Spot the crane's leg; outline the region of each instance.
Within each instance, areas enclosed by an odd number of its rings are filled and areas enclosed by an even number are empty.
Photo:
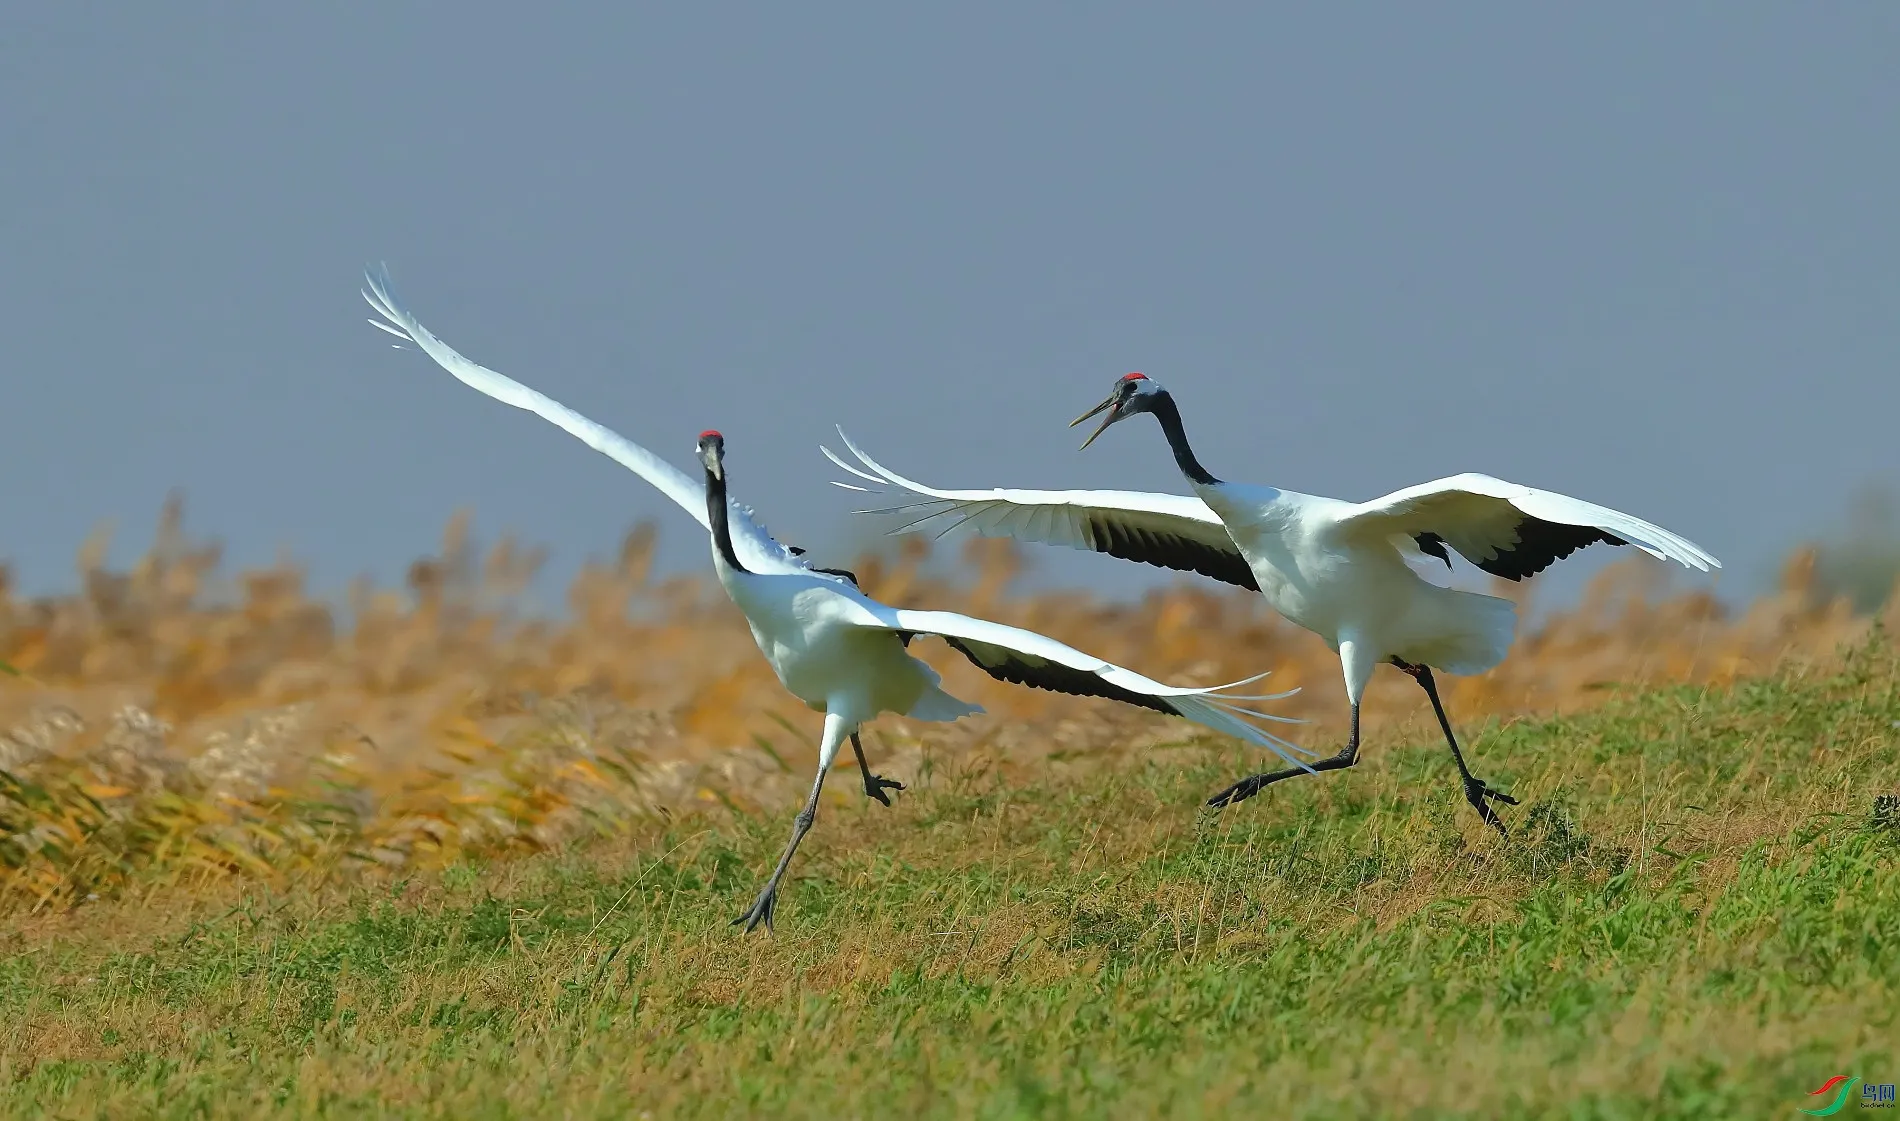
[[[1518,805],[1517,799],[1490,787],[1471,773],[1465,762],[1436,688],[1433,674],[1428,666],[1410,664],[1394,658],[1393,664],[1419,682],[1430,699],[1437,719],[1448,743],[1461,776],[1467,801],[1475,808],[1483,820],[1497,829],[1501,835],[1508,835],[1500,818],[1487,799],[1495,799],[1510,805]]]
[[[751,933],[761,922],[771,931],[778,888],[800,843],[813,824],[819,797],[828,771],[850,727],[840,714],[827,713],[819,755],[817,774],[805,805],[795,819],[793,833],[770,878],[747,912],[734,921],[731,925],[744,925],[746,933]]]
[[[901,782],[884,778],[871,772],[858,733],[855,731],[849,736],[864,783],[867,796],[887,806],[892,804],[884,790],[901,790],[906,788]]]
[[[1212,807],[1223,807],[1251,797],[1267,786],[1282,780],[1297,777],[1309,772],[1299,768],[1289,768],[1279,771],[1254,775],[1243,779],[1209,799],[1206,804]],[[1311,764],[1312,771],[1318,772],[1348,768],[1355,764],[1360,738],[1360,706],[1355,701],[1351,710],[1351,728],[1347,744],[1335,755]]]

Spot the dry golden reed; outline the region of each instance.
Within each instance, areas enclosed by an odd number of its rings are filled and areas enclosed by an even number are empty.
[[[102,539],[81,550],[78,594],[23,600],[0,578],[0,833],[0,895],[12,905],[56,905],[142,883],[150,890],[232,876],[329,875],[515,849],[546,849],[648,814],[789,803],[807,783],[819,720],[777,686],[737,612],[708,579],[652,577],[653,528],[633,529],[614,563],[584,567],[567,591],[568,622],[525,620],[510,611],[542,559],[507,539],[482,554],[471,545],[466,516],[451,519],[440,554],[414,563],[404,592],[354,588],[345,627],[288,563],[223,579],[217,546],[187,540],[174,500],[151,550],[126,573],[104,568]],[[1619,686],[1728,681],[1829,659],[1881,621],[1817,596],[1811,549],[1790,560],[1779,589],[1737,614],[1705,591],[1671,592],[1664,567],[1637,556],[1604,569],[1574,610],[1546,615],[1499,668],[1481,677],[1448,679],[1448,702],[1460,723],[1581,708]],[[1010,542],[975,540],[963,548],[962,581],[934,575],[927,544],[906,538],[892,556],[866,556],[855,565],[867,591],[890,603],[958,610],[1028,627],[1166,681],[1206,685],[1272,669],[1271,688],[1305,687],[1276,710],[1313,721],[1290,734],[1315,745],[1338,735],[1345,712],[1336,659],[1317,638],[1277,618],[1252,593],[1184,582],[1124,604],[1076,594],[1008,595],[1021,561]],[[908,781],[933,760],[983,756],[1006,768],[1203,739],[1196,728],[1136,709],[998,685],[934,641],[917,649],[943,671],[951,691],[984,704],[991,714],[943,726],[884,718],[868,738],[880,771]],[[1365,710],[1370,733],[1420,718],[1420,693],[1388,683],[1372,689]],[[1900,631],[1900,595],[1884,608],[1888,634]],[[1497,593],[1522,597],[1527,589],[1499,582]]]

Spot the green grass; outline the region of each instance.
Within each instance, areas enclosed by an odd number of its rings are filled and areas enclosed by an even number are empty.
[[[1474,769],[1524,798],[1501,842],[1461,803],[1448,759],[1425,724],[1371,746],[1356,771],[1290,783],[1218,816],[1196,809],[1244,760],[1189,748],[999,780],[979,759],[939,768],[889,810],[867,802],[842,771],[798,863],[771,939],[730,929],[780,845],[791,814],[653,822],[618,842],[396,881],[237,889],[212,899],[157,890],[12,924],[0,963],[0,1110],[11,1116],[804,1116],[1790,1117],[1831,1074],[1900,1082],[1900,820],[1875,797],[1900,791],[1900,683],[1890,651],[1870,645],[1835,676],[1624,696],[1589,716],[1472,730]]]

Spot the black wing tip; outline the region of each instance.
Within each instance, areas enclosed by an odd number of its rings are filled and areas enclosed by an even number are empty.
[[[1623,547],[1628,541],[1602,528],[1553,522],[1527,515],[1518,523],[1516,544],[1474,564],[1489,574],[1512,581],[1520,581],[1541,572],[1556,562],[1596,543]]]
[[[1237,550],[1224,550],[1185,538],[1124,525],[1109,518],[1087,518],[1083,520],[1084,539],[1091,550],[1119,558],[1171,570],[1191,572],[1256,592],[1260,589],[1251,568]]]
[[[1162,699],[1115,686],[1094,673],[1050,662],[1032,665],[1019,661],[1008,661],[998,664],[987,663],[965,642],[953,636],[942,635],[945,642],[994,679],[1007,683],[1075,696],[1087,696],[1113,700],[1175,716],[1182,715]]]

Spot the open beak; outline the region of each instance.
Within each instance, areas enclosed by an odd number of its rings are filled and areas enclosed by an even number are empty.
[[[1081,447],[1084,451],[1108,427],[1121,418],[1117,407],[1120,393],[1116,393],[1071,422],[1070,427],[1074,427],[1106,410],[1108,414],[1103,421],[1090,435]]]

